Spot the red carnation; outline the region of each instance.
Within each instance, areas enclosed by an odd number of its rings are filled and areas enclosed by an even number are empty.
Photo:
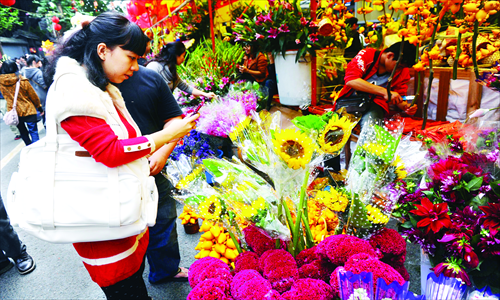
[[[273,289],[269,291],[264,297],[265,300],[285,300],[280,293]]]
[[[245,238],[245,240],[250,248],[258,255],[262,255],[265,251],[275,249],[276,247],[276,240],[271,238],[265,231],[253,225],[246,227],[243,231]],[[282,248],[286,248],[283,242],[282,243]]]
[[[211,279],[204,281],[197,285],[189,294],[186,300],[228,300],[229,288],[229,284],[225,280],[215,279]]]
[[[216,279],[216,278],[230,282],[231,278],[230,270],[228,266],[220,260],[212,257],[205,257],[193,263],[190,269],[188,278],[191,288],[195,287],[200,283],[206,280],[211,279]]]
[[[282,295],[284,299],[289,300],[299,300],[303,299],[314,300],[328,300],[333,298],[333,291],[331,287],[323,281],[314,279],[306,278],[308,279],[300,279],[293,284],[290,290]]]
[[[355,274],[359,274],[362,272],[373,272],[374,290],[376,289],[376,283],[378,278],[382,278],[388,284],[397,281],[401,286],[405,281],[402,275],[390,266],[382,262],[376,258],[365,253],[362,253],[351,256],[345,264],[343,269],[349,271]],[[330,278],[330,283],[334,291],[338,293],[338,281],[337,272],[343,270],[339,268],[338,267],[332,274]]]
[[[314,247],[306,249],[300,252],[295,258],[297,265],[299,268],[306,264],[309,264],[316,260],[320,258],[319,255],[316,254],[317,246],[314,246]]]
[[[406,255],[406,241],[402,237],[395,229],[384,228],[369,239],[369,242],[374,249],[379,249],[383,255],[382,261],[394,267],[398,265],[402,265],[405,261]]]
[[[246,300],[265,299],[264,297],[268,294],[271,289],[271,285],[268,280],[264,279],[257,271],[253,270],[244,270],[235,275],[231,284],[231,294],[235,300]]]
[[[335,235],[327,238],[320,243],[317,247],[317,253],[324,257],[325,256],[334,264],[338,266],[340,265],[344,265],[347,260],[352,256],[359,253],[366,253],[374,257],[378,257],[378,255],[369,242],[353,236],[347,235]]]
[[[282,293],[288,290],[299,277],[298,269],[295,261],[292,255],[283,249],[267,250],[260,258],[260,266],[263,272],[263,276],[271,282],[272,288]]]
[[[253,252],[249,251],[247,251],[238,255],[235,260],[235,272],[237,273],[243,270],[248,269],[252,269],[261,272],[261,270],[259,264],[259,258],[257,254]]]
[[[442,228],[448,228],[452,225],[450,218],[448,214],[448,207],[447,203],[434,204],[427,198],[423,198],[420,205],[414,204],[417,208],[416,210],[412,210],[409,212],[423,218],[417,223],[417,227],[427,227],[427,234],[431,229],[435,234]]]
[[[404,265],[399,265],[393,266],[391,265],[403,278],[405,281],[409,281],[410,277],[410,276],[407,270]]]
[[[311,263],[303,265],[299,269],[299,278],[309,278],[322,280],[328,282],[331,274],[335,268],[335,265],[331,264],[328,260],[316,260]]]

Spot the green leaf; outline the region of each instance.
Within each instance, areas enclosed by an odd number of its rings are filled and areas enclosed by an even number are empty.
[[[500,180],[493,182],[490,183],[490,187],[491,187],[493,192],[498,196],[500,197]]]
[[[400,224],[400,227],[404,228],[409,229],[414,227],[412,223],[410,222],[407,222]]]
[[[476,177],[476,176],[469,172],[466,173],[461,176],[462,181],[469,182]]]
[[[470,205],[474,210],[479,211],[479,206],[483,206],[487,204],[487,202],[488,198],[486,197],[479,198],[479,196],[476,196],[471,200]]]
[[[410,214],[409,216],[411,224],[412,224],[413,228],[417,228],[417,222],[418,224],[417,220],[413,217],[414,216]]]
[[[467,183],[466,189],[469,191],[473,191],[480,190],[478,189],[482,186],[483,178],[483,177],[476,177]]]
[[[425,193],[423,194],[427,196],[428,199],[429,197],[429,199],[433,197],[434,194],[433,191],[425,190],[421,192]]]

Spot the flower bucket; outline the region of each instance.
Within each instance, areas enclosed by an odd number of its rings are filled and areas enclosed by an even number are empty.
[[[420,254],[421,260],[420,266],[421,278],[421,294],[425,294],[427,283],[427,278],[430,273],[433,273],[432,269],[431,271],[432,266],[428,256],[429,255],[425,254],[421,249],[421,256]]]
[[[305,58],[300,58],[296,64],[295,59],[297,51],[286,51],[285,58],[280,54],[275,57],[275,65],[279,97],[281,105],[297,106],[311,104],[311,63],[309,54]]]

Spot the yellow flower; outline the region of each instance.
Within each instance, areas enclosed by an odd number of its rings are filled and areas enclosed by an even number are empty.
[[[388,147],[387,145],[383,145],[372,143],[367,143],[362,146],[362,147],[364,150],[371,154],[378,156],[382,155],[386,150]]]
[[[178,182],[176,186],[177,189],[181,189],[185,188],[188,184],[195,180],[201,173],[203,170],[203,168],[199,167],[198,167],[195,169],[189,174]]]
[[[381,212],[379,208],[375,207],[374,207],[370,204],[369,203],[366,207],[367,211],[367,217],[369,221],[375,224],[384,224],[388,223],[389,219],[389,217],[385,215]]]
[[[407,174],[407,172],[405,169],[405,168],[404,164],[399,155],[395,157],[395,159],[391,165],[396,167],[395,172],[397,176],[398,179],[402,179],[406,178]]]
[[[334,188],[329,191],[318,191],[314,199],[319,203],[324,205],[329,209],[335,212],[344,212],[349,202],[348,198],[340,192],[336,191]]]
[[[257,210],[262,210],[266,208],[266,203],[264,198],[260,196],[259,196],[257,200],[252,203],[252,207]]]
[[[345,116],[339,119],[338,115],[335,113],[323,131],[320,135],[318,142],[322,150],[327,153],[334,153],[341,150],[350,137],[352,129],[356,123],[352,122]]]
[[[216,220],[220,218],[221,211],[221,207],[220,200],[214,195],[213,195],[203,201],[199,206],[200,215],[205,219],[212,220]]]
[[[308,136],[292,128],[289,128],[276,133],[273,142],[275,148],[275,152],[287,163],[288,167],[295,169],[304,168],[311,160],[313,152],[315,149],[313,142]]]

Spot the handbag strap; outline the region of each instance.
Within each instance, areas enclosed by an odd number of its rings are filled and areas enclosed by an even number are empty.
[[[17,100],[19,92],[20,87],[20,83],[21,79],[20,79],[16,82],[16,86],[15,93],[13,103],[13,110],[15,110],[17,105]]]
[[[363,75],[367,76],[362,78],[362,79],[367,80],[368,78],[368,76],[372,70],[374,66],[377,62],[381,52],[377,50],[375,53],[373,62],[368,68],[366,71],[367,72]]]

